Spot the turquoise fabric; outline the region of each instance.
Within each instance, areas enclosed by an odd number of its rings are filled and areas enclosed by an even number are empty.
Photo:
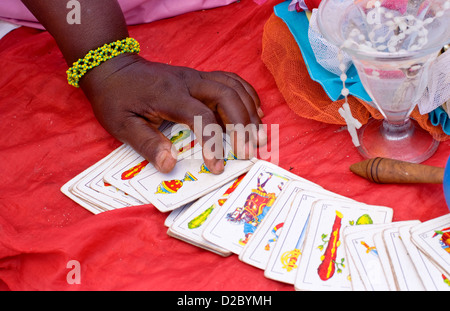
[[[322,86],[331,100],[335,101],[342,98],[341,94],[342,86],[342,82],[339,76],[330,72],[324,68],[317,62],[309,41],[308,34],[309,22],[306,16],[305,12],[288,11],[288,6],[291,1],[285,1],[275,6],[274,9],[275,15],[282,19],[288,27],[299,47],[311,78]],[[346,86],[349,90],[350,94],[367,102],[372,101],[370,97],[365,90],[359,78],[356,68],[352,65],[346,73],[348,78],[346,82]]]
[[[445,134],[450,135],[450,123],[449,118],[447,113],[442,107],[438,107],[438,108],[428,114],[430,122],[435,126],[441,126]]]

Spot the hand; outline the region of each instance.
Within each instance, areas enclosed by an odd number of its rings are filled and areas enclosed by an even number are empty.
[[[259,99],[252,86],[235,74],[226,72],[202,72],[190,68],[173,66],[148,61],[135,54],[125,54],[109,60],[86,74],[80,81],[80,85],[91,103],[95,114],[102,126],[112,135],[121,141],[128,144],[163,173],[171,172],[176,163],[175,151],[171,143],[158,129],[163,120],[171,121],[188,125],[200,140],[203,147],[203,157],[206,165],[213,174],[220,174],[224,169],[223,159],[214,155],[214,151],[204,147],[208,141],[215,137],[206,135],[203,129],[209,124],[225,125],[230,124],[255,125],[257,130],[261,122],[262,112]],[[258,143],[265,144],[267,137],[262,129],[244,139],[236,133],[229,134],[235,139],[233,143],[234,152],[241,158],[248,158],[255,154],[254,149]],[[194,116],[202,116],[202,128],[194,128]],[[222,140],[216,141],[214,147],[222,151]]]

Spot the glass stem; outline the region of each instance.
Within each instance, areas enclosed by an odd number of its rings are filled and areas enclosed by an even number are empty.
[[[390,122],[389,119],[384,119],[382,126],[380,130],[385,139],[394,141],[396,140],[400,140],[412,135],[414,131],[414,127],[409,117],[402,122]]]

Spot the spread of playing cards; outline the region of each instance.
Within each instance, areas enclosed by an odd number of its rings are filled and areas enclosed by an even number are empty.
[[[169,123],[161,127],[162,133],[169,138],[178,152],[177,163],[173,171],[167,174],[161,174],[147,161],[125,144],[65,184],[61,189],[63,193],[94,214],[129,206],[150,204],[162,212],[167,212],[166,225],[168,235],[222,256],[238,256],[243,263],[259,268],[266,278],[293,285],[295,290],[348,291],[450,291],[450,214],[424,222],[414,220],[393,222],[393,207],[369,205],[331,192],[272,163],[254,158],[250,160],[237,160],[228,141],[224,139],[224,155],[225,171],[219,175],[211,174],[203,162],[201,148],[192,132],[185,126]]]

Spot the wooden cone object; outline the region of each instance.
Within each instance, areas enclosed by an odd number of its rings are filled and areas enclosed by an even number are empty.
[[[376,158],[368,159],[351,165],[350,170],[357,175],[376,183],[431,183],[438,184],[443,183],[444,172],[444,168],[425,165],[412,163],[392,159],[376,157]]]

